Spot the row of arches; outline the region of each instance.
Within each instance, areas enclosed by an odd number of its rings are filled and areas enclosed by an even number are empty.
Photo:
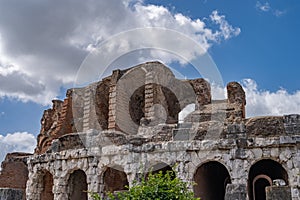
[[[193,179],[195,183],[193,189],[196,197],[199,197],[203,200],[224,200],[226,191],[226,186],[231,183],[231,178],[228,170],[222,163],[215,161],[210,161],[200,165],[194,174]],[[268,159],[267,159],[256,162],[250,169],[248,177],[248,194],[249,200],[265,200],[266,198],[265,187],[273,185],[273,180],[279,179],[283,180],[288,185],[288,176],[286,170],[278,162]],[[88,190],[87,178],[86,173],[82,170],[78,169],[69,175],[67,191],[69,200],[87,200],[88,196],[87,192]],[[124,171],[108,167],[103,174],[101,183],[103,192],[113,192],[126,190],[129,184],[126,173]],[[54,196],[52,191],[53,187],[53,178],[50,172],[44,171],[42,175],[42,187],[40,195],[40,200],[53,200]],[[167,170],[173,170],[170,166],[164,163],[160,163],[152,167],[152,173],[157,173],[162,170],[164,174]],[[147,178],[147,173],[143,175]]]

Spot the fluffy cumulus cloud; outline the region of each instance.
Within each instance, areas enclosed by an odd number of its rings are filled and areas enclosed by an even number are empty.
[[[0,0],[0,98],[4,96],[24,101],[32,101],[43,104],[48,104],[58,93],[60,88],[71,84],[75,77],[79,67],[86,56],[98,46],[113,35],[130,29],[146,27],[161,27],[179,31],[200,43],[205,51],[213,45],[238,35],[240,30],[226,21],[225,16],[215,11],[208,16],[206,22],[202,19],[192,19],[180,13],[171,12],[167,7],[146,4],[140,0],[113,0],[107,1],[89,0],[85,1],[77,0],[65,0],[57,2],[49,0],[36,1],[32,0],[24,1],[12,0],[8,1]],[[118,44],[117,48],[127,48],[135,38],[131,38]],[[162,61],[171,62],[173,58],[160,55]],[[151,40],[161,41],[156,35],[151,35]],[[148,58],[150,55],[142,55],[141,57]],[[156,55],[150,51],[143,54],[151,54]],[[188,48],[182,51],[189,51]]]
[[[241,82],[246,93],[246,98],[247,104],[246,108],[247,116],[273,115],[277,115],[290,114],[300,113],[300,90],[293,93],[289,93],[283,88],[273,92],[264,90],[260,90],[257,84],[254,80],[250,79],[245,79]]]
[[[32,134],[25,132],[16,132],[14,133],[10,133],[5,136],[1,135],[0,136],[0,162],[4,159],[7,153],[12,152],[22,152],[33,153],[34,149],[36,145],[36,139],[33,134]]]

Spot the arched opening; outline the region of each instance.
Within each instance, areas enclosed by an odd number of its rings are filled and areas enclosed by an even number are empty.
[[[266,195],[265,188],[272,185],[272,181],[276,179],[280,179],[284,180],[287,185],[288,183],[288,176],[286,170],[277,162],[270,159],[265,159],[259,161],[253,165],[251,167],[249,172],[248,183],[248,190],[249,200],[266,200]]]
[[[70,176],[68,182],[68,199],[71,200],[86,200],[88,199],[87,192],[88,188],[87,187],[87,178],[85,172],[81,170],[75,170]]]
[[[144,116],[145,118],[145,109],[144,111],[145,103],[145,85],[138,88],[138,89],[134,91],[133,95],[130,97],[129,108],[129,112],[132,119],[135,124],[140,125],[140,121]]]
[[[54,200],[54,195],[52,191],[53,187],[53,178],[52,174],[48,171],[46,171],[42,173],[42,187],[43,187],[41,191],[41,200]]]
[[[135,124],[140,125],[140,121],[145,115],[146,106],[146,102],[150,102],[156,105],[160,105],[164,109],[163,113],[161,109],[154,111],[157,118],[162,118],[162,119],[166,117],[165,122],[168,124],[178,123],[178,113],[181,111],[179,102],[175,94],[169,89],[161,85],[155,84],[150,84],[153,89],[153,93],[149,93],[149,91],[145,91],[146,85],[144,85],[135,90],[130,98],[129,107],[129,112],[132,119]],[[166,114],[166,116],[163,115]]]
[[[194,180],[196,184],[194,187],[194,192],[196,197],[200,197],[201,199],[202,200],[224,200],[225,193],[227,184],[232,182],[231,181],[230,176],[225,166],[220,163],[216,161],[210,161],[208,162],[203,164],[197,169],[195,174],[194,175]]]
[[[169,124],[179,123],[178,122],[178,114],[181,110],[179,101],[173,91],[168,88],[161,85],[154,84],[154,94],[153,94],[155,98],[154,99],[154,104],[158,104],[164,107],[165,110],[167,115],[166,123]]]
[[[168,172],[166,171],[173,171],[173,175],[172,173],[173,176],[170,178],[175,178],[175,174],[171,166],[170,166],[165,163],[161,162],[162,163],[158,163],[154,165],[150,168],[148,169],[150,170],[152,174],[156,174],[162,172],[163,176],[164,175]],[[145,176],[146,180],[147,178],[148,177],[150,172],[148,172]]]
[[[126,186],[130,185],[129,184],[128,182],[126,173],[123,171],[118,170],[110,167],[108,167],[104,173],[103,176],[104,188],[104,192],[114,192],[118,191],[127,190]]]

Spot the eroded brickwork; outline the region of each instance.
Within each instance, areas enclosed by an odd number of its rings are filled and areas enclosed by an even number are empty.
[[[25,192],[26,185],[27,179],[28,181],[28,177],[27,158],[32,154],[20,153],[10,153],[8,154],[7,154],[5,159],[2,163],[1,165],[0,180],[0,188],[10,188],[21,189]]]
[[[85,87],[68,90],[65,101],[54,100],[52,109],[45,111],[41,122],[42,126],[35,154],[29,158],[28,164],[29,176],[26,193],[28,200],[39,200],[45,190],[49,193],[49,185],[44,184],[45,173],[48,172],[47,180],[53,181],[52,190],[54,200],[65,200],[74,195],[71,185],[77,185],[90,191],[98,192],[105,197],[105,191],[123,190],[127,184],[132,185],[133,181],[140,180],[140,176],[145,176],[153,166],[162,166],[173,167],[179,177],[185,181],[191,182],[195,181],[198,185],[189,187],[195,191],[197,196],[215,200],[222,199],[242,199],[253,200],[255,196],[261,193],[268,195],[264,189],[270,186],[275,187],[277,183],[282,183],[284,189],[283,193],[291,199],[296,200],[300,199],[300,154],[299,150],[300,136],[300,115],[295,114],[283,116],[278,116],[245,118],[246,97],[243,88],[236,82],[227,83],[227,99],[221,100],[212,100],[210,84],[204,79],[186,80],[177,80],[169,68],[158,62],[148,62],[126,70],[116,70],[109,76],[98,82]],[[195,104],[195,110],[191,112],[180,122],[177,115],[189,104]],[[74,180],[79,180],[85,184],[75,183]],[[273,190],[280,193],[280,187]],[[80,176],[75,174],[80,170]],[[200,180],[207,180],[206,184]]]

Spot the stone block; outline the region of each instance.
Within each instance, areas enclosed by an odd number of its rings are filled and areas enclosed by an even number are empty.
[[[266,187],[266,200],[292,200],[291,193],[291,188],[288,186],[268,186],[270,187]]]
[[[226,187],[225,200],[246,200],[246,193],[247,195],[246,185],[242,184],[228,184]]]

